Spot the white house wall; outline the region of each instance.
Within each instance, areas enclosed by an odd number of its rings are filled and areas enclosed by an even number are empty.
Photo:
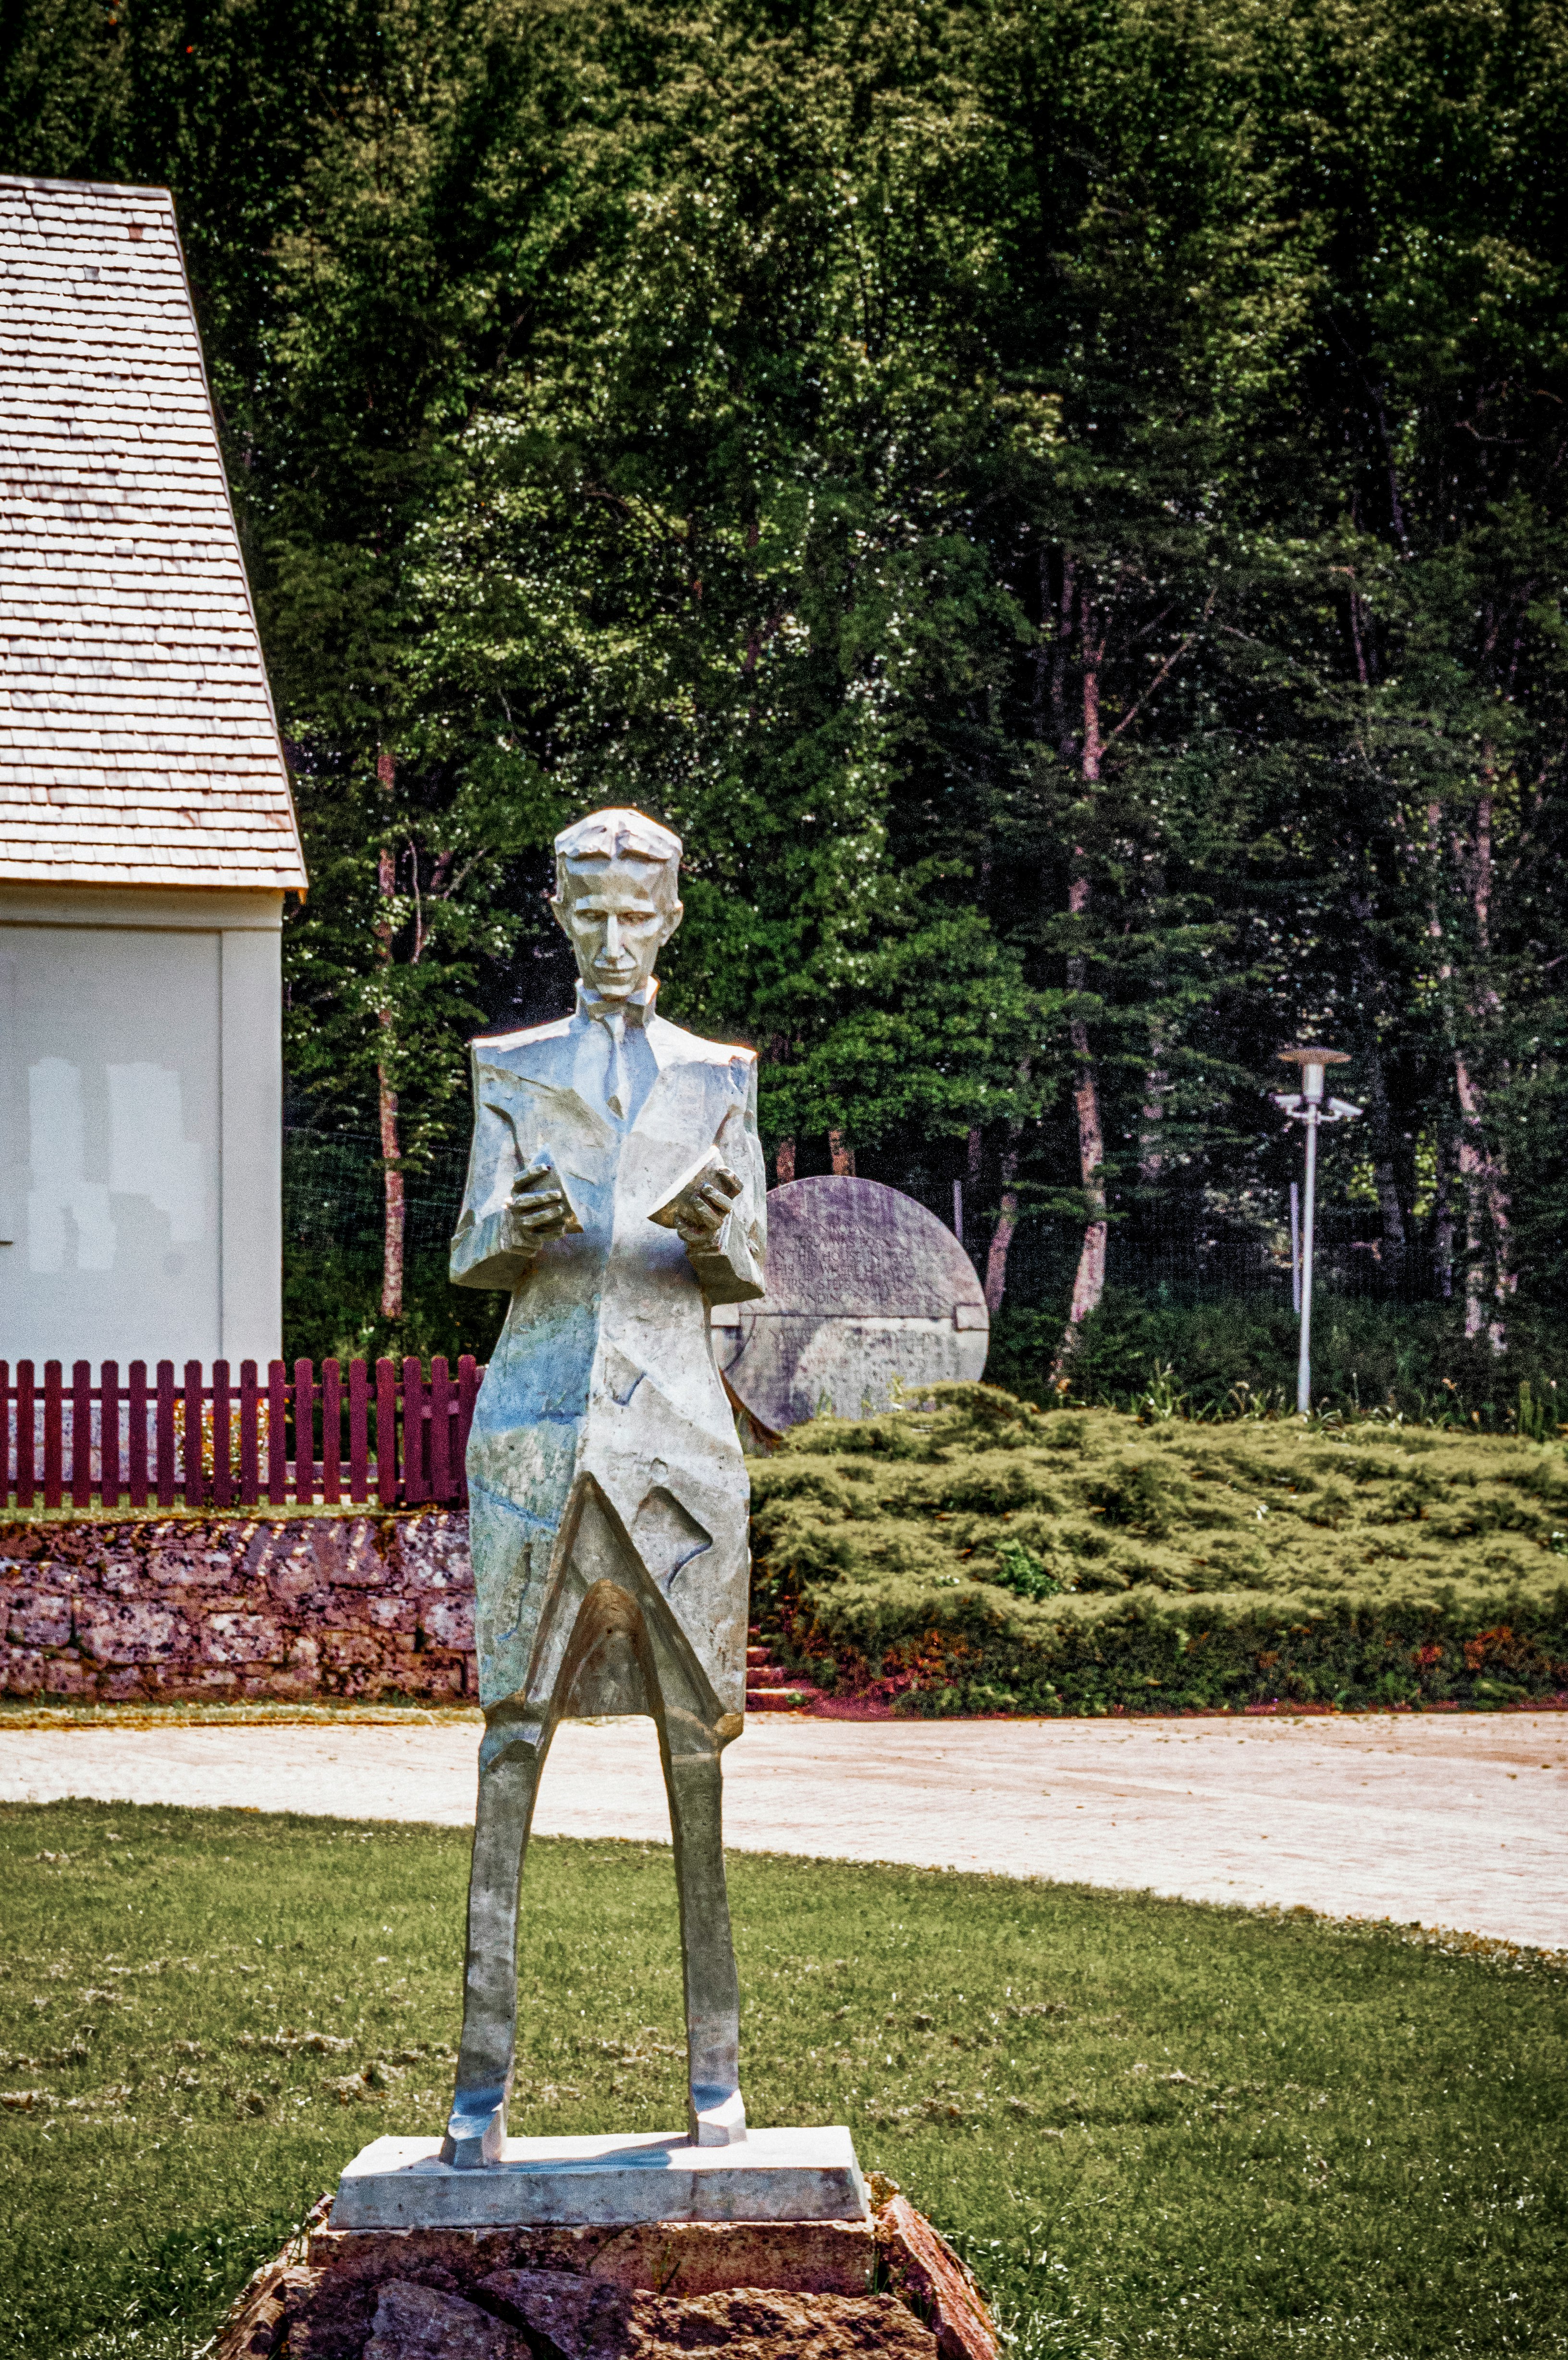
[[[280,1351],[280,893],[119,891],[0,886],[0,1356],[7,1360],[267,1360]]]

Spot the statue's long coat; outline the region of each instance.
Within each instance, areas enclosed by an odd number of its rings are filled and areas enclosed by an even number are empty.
[[[629,1127],[620,1128],[572,1085],[588,1015],[473,1043],[475,1123],[464,1205],[452,1251],[454,1283],[512,1288],[509,1310],[477,1401],[467,1456],[481,1699],[487,1707],[516,1697],[579,1714],[649,1709],[634,1649],[613,1628],[574,1669],[568,1655],[581,1601],[600,1576],[629,1581],[648,1613],[669,1615],[715,1722],[743,1712],[748,1588],[748,1475],[709,1340],[709,1304],[754,1298],[763,1293],[766,1174],[757,1131],[755,1053],[706,1042],[650,1013],[643,1029],[658,1071]],[[745,1183],[713,1251],[692,1259],[676,1233],[649,1220],[710,1146]],[[515,1178],[548,1153],[583,1229],[547,1242],[530,1265],[506,1254],[500,1225]]]

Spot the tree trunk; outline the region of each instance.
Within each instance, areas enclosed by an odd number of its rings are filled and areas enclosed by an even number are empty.
[[[1481,1198],[1483,1164],[1471,1138],[1462,1131],[1459,1146],[1458,1164],[1465,1201],[1465,1330],[1467,1339],[1478,1336],[1485,1323],[1486,1269]],[[1463,1060],[1455,1060],[1459,1071],[1463,1073]]]
[[[1007,1262],[1018,1219],[1018,1201],[1015,1184],[1021,1149],[1022,1123],[1017,1120],[1008,1124],[1006,1144],[1000,1161],[1000,1203],[998,1218],[989,1243],[984,1288],[988,1312],[994,1318],[999,1310],[1005,1295]]]
[[[795,1179],[796,1144],[794,1135],[785,1135],[778,1140],[775,1157],[777,1185],[787,1185]],[[769,1038],[763,1054],[764,1062],[781,1066],[788,1063],[789,1055],[788,1037],[782,1032],[776,1032]]]
[[[1500,1354],[1508,1348],[1504,1310],[1517,1281],[1511,1271],[1509,1204],[1504,1168],[1486,1142],[1484,1094],[1464,1049],[1454,1047],[1455,1086],[1461,1114],[1458,1167],[1465,1191],[1466,1225],[1466,1336],[1479,1335],[1484,1323],[1493,1353]],[[1482,756],[1483,789],[1477,802],[1471,885],[1481,976],[1471,1012],[1484,1024],[1497,1011],[1497,1000],[1487,970],[1493,859],[1492,749],[1486,746]],[[1486,1298],[1492,1302],[1488,1317]]]
[[[1074,1017],[1068,1029],[1076,1065],[1074,1100],[1079,1142],[1081,1176],[1089,1214],[1075,1276],[1066,1328],[1059,1352],[1059,1364],[1063,1363],[1075,1349],[1083,1322],[1099,1306],[1105,1288],[1107,1242],[1106,1199],[1104,1179],[1104,1137],[1096,1079],[1084,1021]],[[1084,986],[1084,962],[1075,957],[1068,962],[1069,991],[1081,992]],[[1082,910],[1088,902],[1087,880],[1076,880],[1071,892],[1070,910]]]
[[[963,1185],[967,1205],[967,1228],[971,1238],[977,1240],[979,1211],[983,1199],[984,1152],[984,1131],[980,1124],[971,1124],[966,1134],[965,1174]]]
[[[1140,1185],[1150,1189],[1157,1185],[1165,1162],[1162,1128],[1170,1076],[1163,1064],[1164,1042],[1158,1027],[1151,1027],[1149,1044],[1150,1062],[1146,1074],[1141,1116],[1138,1169]]]
[[[1373,1117],[1373,1165],[1382,1228],[1382,1273],[1389,1294],[1398,1295],[1403,1290],[1407,1254],[1407,1234],[1392,1154],[1391,1130],[1379,1056],[1375,1055],[1369,1071],[1375,1085],[1369,1095]]]
[[[1457,1162],[1465,1207],[1465,1335],[1479,1336],[1484,1325],[1494,1353],[1507,1349],[1505,1308],[1518,1281],[1510,1267],[1510,1219],[1504,1166],[1491,1153],[1486,1135],[1484,1095],[1458,1032],[1453,1002],[1454,963],[1444,956],[1437,968],[1453,1047],[1455,1090],[1461,1117]],[[1468,1004],[1472,1022],[1484,1024],[1498,1005],[1486,971],[1492,885],[1492,752],[1486,746],[1482,751],[1482,791],[1477,802],[1475,846],[1468,880],[1475,923],[1479,989]],[[1428,805],[1429,838],[1436,851],[1441,806]],[[1429,919],[1429,934],[1440,939],[1443,930],[1435,907]],[[1462,876],[1466,860],[1456,836],[1452,848]],[[1452,1268],[1453,1216],[1447,1213],[1449,1272]],[[1451,1293],[1451,1274],[1443,1293]]]
[[[846,1143],[840,1129],[834,1128],[829,1131],[829,1142],[831,1166],[833,1175],[855,1176],[855,1159],[854,1148]]]
[[[1065,1330],[1058,1351],[1059,1369],[1075,1349],[1083,1322],[1098,1307],[1105,1287],[1107,1236],[1104,1131],[1096,1074],[1084,1018],[1079,1013],[1070,1019],[1069,1032],[1076,1070],[1074,1095],[1081,1175],[1089,1217],[1083,1240]],[[1102,758],[1098,665],[1101,648],[1092,642],[1092,619],[1085,606],[1083,624],[1083,743],[1081,767],[1085,786],[1098,785]],[[1090,905],[1090,885],[1083,846],[1075,846],[1068,906],[1070,917],[1085,918]],[[1066,961],[1069,994],[1081,995],[1086,987],[1086,960],[1076,953]]]
[[[1370,898],[1356,893],[1349,903],[1357,923],[1357,963],[1365,1013],[1358,1065],[1366,1074],[1369,1143],[1382,1229],[1381,1271],[1389,1293],[1402,1292],[1407,1253],[1407,1227],[1398,1188],[1394,1159],[1392,1119],[1388,1103],[1386,1075],[1377,1027],[1382,999],[1382,980],[1368,932],[1374,912]]]
[[[1449,1140],[1440,1131],[1436,1145],[1435,1159],[1433,1225],[1433,1273],[1440,1296],[1444,1301],[1451,1300],[1453,1290],[1454,1230],[1454,1163]]]
[[[1509,1206],[1500,1169],[1486,1146],[1482,1096],[1462,1049],[1454,1050],[1455,1082],[1462,1120],[1457,1163],[1465,1207],[1465,1336],[1477,1337],[1485,1327],[1493,1353],[1500,1354],[1508,1348],[1504,1310],[1516,1282],[1509,1267]]]
[[[401,1171],[392,1167],[392,1161],[399,1155],[397,1094],[388,1087],[385,1065],[378,1067],[380,1135],[382,1153],[388,1164],[384,1175],[384,1273],[381,1306],[383,1317],[395,1322],[402,1317],[404,1291],[405,1236],[405,1182]]]
[[[990,1315],[995,1317],[1004,1300],[1009,1253],[1018,1224],[1019,1206],[1017,1179],[1022,1149],[1024,1121],[1021,1115],[1008,1122],[999,1165],[1000,1193],[998,1217],[988,1245],[983,1290]],[[983,1166],[983,1131],[978,1125],[970,1127],[966,1143],[969,1183],[977,1198],[981,1188]],[[1021,1097],[1029,1092],[1032,1076],[1032,1057],[1024,1057],[1018,1070],[1018,1087]]]
[[[384,1267],[381,1308],[383,1318],[395,1322],[403,1317],[406,1216],[404,1176],[396,1166],[400,1157],[397,1095],[390,1086],[389,1067],[385,1055],[377,1063],[378,1112],[381,1151],[384,1161]],[[396,869],[392,850],[383,847],[378,864],[378,890],[384,901],[390,904],[396,894]],[[380,960],[389,969],[392,957],[393,928],[389,910],[375,925]],[[389,792],[395,781],[395,759],[385,748],[378,756],[377,775],[382,791]],[[377,1019],[387,1048],[391,1045],[392,1015],[386,993]]]

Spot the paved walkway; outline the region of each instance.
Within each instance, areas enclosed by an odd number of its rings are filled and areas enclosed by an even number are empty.
[[[1046,1877],[1246,1905],[1306,1905],[1325,1914],[1415,1920],[1552,1948],[1568,1948],[1568,1713],[1489,1716],[1230,1721],[858,1723],[757,1717],[726,1755],[726,1836],[731,1847]],[[474,1726],[300,1727],[0,1731],[0,1800],[69,1797],[466,1824],[473,1816]],[[537,1823],[539,1832],[668,1841],[669,1826],[651,1723],[631,1720],[564,1728],[548,1764]]]

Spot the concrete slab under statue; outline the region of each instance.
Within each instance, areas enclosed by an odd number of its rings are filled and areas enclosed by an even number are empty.
[[[634,2224],[661,2221],[702,2222],[867,2221],[870,2206],[848,2128],[833,2126],[751,2131],[744,2144],[699,2147],[683,2135],[638,2134],[510,2139],[495,2164],[481,2171],[462,2171],[441,2161],[440,2140],[383,2137],[364,2149],[343,2173],[332,2220],[335,2229],[569,2223]]]
[[[983,1376],[988,1349],[988,1314],[981,1284],[961,1242],[945,1225],[916,1200],[882,1184],[845,1175],[799,1179],[768,1192],[768,1293],[760,1298],[716,1306],[712,1316],[715,1355],[730,1392],[757,1426],[773,1434],[825,1411],[844,1418],[881,1415],[905,1395],[942,1381],[976,1382]]]

